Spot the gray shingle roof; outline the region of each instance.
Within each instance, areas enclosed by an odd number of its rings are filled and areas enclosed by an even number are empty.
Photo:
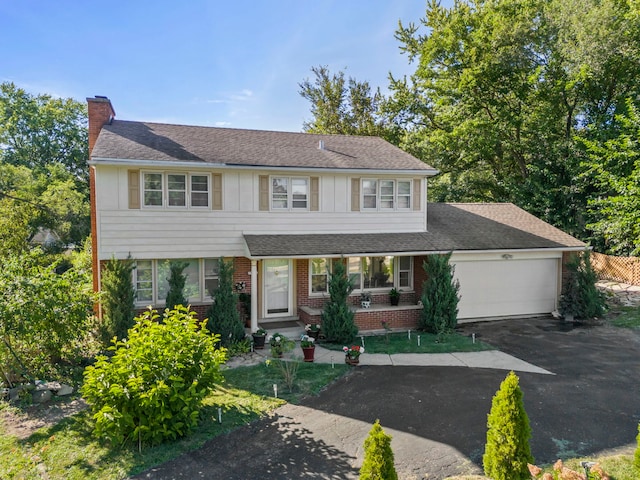
[[[413,252],[426,252],[529,249],[578,249],[587,247],[584,243],[519,208],[512,204],[460,204],[432,203],[428,206],[428,232],[388,233],[358,234],[259,235],[245,234],[244,237],[251,256],[262,257],[316,256],[329,256]]]
[[[223,165],[351,169],[402,170],[424,171],[426,175],[435,173],[432,167],[378,137],[310,134],[177,125],[113,120],[113,122],[103,127],[92,152],[92,159],[122,159],[164,161],[181,161]],[[324,150],[319,149],[319,141],[324,141]]]

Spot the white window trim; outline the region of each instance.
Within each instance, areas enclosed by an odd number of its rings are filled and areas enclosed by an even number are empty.
[[[311,194],[311,182],[310,177],[302,176],[273,175],[269,177],[269,210],[275,212],[298,211],[302,212],[310,210]],[[277,208],[273,206],[273,179],[277,178],[282,178],[287,179],[287,207]],[[305,180],[307,192],[306,195],[306,208],[293,207],[293,180]]]
[[[360,179],[360,203],[362,212],[373,212],[380,211],[384,212],[399,211],[408,211],[412,210],[413,196],[413,183],[412,179],[405,179],[371,178],[366,178]],[[376,207],[365,207],[364,181],[376,181]],[[381,190],[383,181],[393,181],[393,207],[382,207],[381,203],[382,199]],[[398,182],[405,182],[409,183],[409,194],[404,194],[400,196],[408,196],[409,204],[407,207],[399,207],[398,198]]]
[[[161,209],[172,210],[187,210],[191,209],[198,210],[210,210],[212,207],[212,184],[211,175],[205,172],[201,173],[193,172],[175,171],[142,170],[140,177],[140,205],[142,209],[152,209],[157,210]],[[146,205],[144,196],[145,194],[145,175],[149,174],[160,174],[162,183],[162,205]],[[169,175],[184,175],[186,184],[185,187],[185,206],[179,206],[169,205],[169,192],[168,179]],[[207,178],[207,206],[192,206],[192,176],[202,176]]]
[[[327,291],[323,292],[313,292],[313,275],[312,265],[313,259],[308,259],[308,288],[309,292],[308,293],[310,297],[322,297],[328,295],[328,287],[330,279],[330,273],[333,271],[332,268],[333,263],[336,259],[332,257],[320,257],[325,259],[328,263],[328,272],[326,272],[327,282]]]

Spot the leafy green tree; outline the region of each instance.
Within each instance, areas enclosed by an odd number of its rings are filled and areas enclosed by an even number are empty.
[[[364,451],[365,449],[363,464],[360,470],[359,480],[395,480],[398,478],[394,464],[394,455],[391,446],[391,436],[385,433],[380,424],[377,419],[364,442]]]
[[[220,335],[221,345],[226,347],[242,341],[245,336],[244,327],[240,319],[238,308],[238,301],[237,296],[234,292],[233,273],[233,266],[232,261],[226,261],[222,258],[219,259],[219,281],[218,286],[214,292],[210,292],[214,302],[207,312],[208,320],[208,328],[213,332]]]
[[[378,90],[372,94],[369,82],[360,82],[353,78],[345,79],[344,72],[332,74],[325,65],[311,68],[315,76],[315,81],[307,79],[300,83],[300,95],[311,103],[312,120],[304,123],[303,129],[309,133],[358,135],[379,136],[384,135],[383,121],[379,113],[379,104],[383,98]]]
[[[589,251],[585,250],[582,254],[573,255],[567,264],[568,275],[564,282],[559,306],[560,312],[564,315],[571,314],[577,318],[586,319],[602,316],[606,309],[606,305],[603,294],[596,288],[597,276],[591,265]]]
[[[135,290],[133,285],[132,272],[135,267],[135,262],[130,257],[124,260],[118,260],[113,258],[106,262],[101,273],[101,299],[102,312],[101,335],[103,344],[108,346],[113,338],[122,339],[126,338],[127,332],[134,325],[135,309]]]
[[[204,321],[198,324],[194,313],[181,306],[172,311],[166,310],[160,323],[156,311],[150,309],[137,318],[125,341],[114,340],[112,357],[98,356],[95,365],[86,368],[84,376],[85,381],[81,391],[94,413],[96,435],[109,438],[116,443],[137,443],[139,450],[144,445],[152,445],[186,435],[197,423],[203,400],[215,385],[222,380],[219,367],[226,359],[226,350],[214,347],[220,338],[216,335],[210,336]]]
[[[173,310],[178,305],[187,306],[188,302],[184,295],[184,290],[186,282],[186,276],[183,272],[188,265],[186,262],[180,262],[172,261],[170,264],[170,275],[168,279],[169,287],[166,299],[166,309]]]
[[[485,475],[495,480],[527,480],[531,479],[527,463],[534,463],[529,444],[531,433],[528,417],[524,408],[523,395],[519,385],[519,379],[512,370],[507,376],[493,398],[491,410],[488,416],[488,425],[487,439],[483,461]]]
[[[10,82],[0,83],[0,161],[14,165],[19,165],[38,170],[54,163],[59,163],[78,180],[78,186],[85,185],[85,191],[88,196],[88,172],[87,111],[85,105],[72,99],[55,98],[49,95],[32,95]]]
[[[328,289],[329,291],[329,301],[325,303],[323,311],[321,316],[322,320],[322,329],[328,341],[338,343],[346,344],[352,342],[358,332],[354,319],[354,312],[348,302],[348,298],[353,289],[353,285],[351,280],[348,276],[344,262],[342,259],[333,263],[333,270],[330,274]]]
[[[24,253],[4,255],[0,278],[0,360],[3,364],[2,370],[20,373],[31,378],[48,373],[60,359],[65,358],[72,343],[88,333],[88,320],[94,300],[89,271],[72,267],[61,273],[56,272],[60,259],[53,262],[39,248]]]
[[[454,279],[454,266],[449,263],[451,253],[443,255],[428,255],[423,263],[423,268],[428,279],[423,283],[421,300],[423,305],[420,320],[420,327],[427,331],[441,335],[452,332],[457,324],[457,319],[459,298],[459,281]]]

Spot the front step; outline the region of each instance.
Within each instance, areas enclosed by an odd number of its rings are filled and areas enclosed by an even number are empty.
[[[299,340],[301,335],[304,334],[304,324],[296,317],[286,317],[288,318],[266,319],[260,319],[258,323],[259,328],[267,330],[269,336],[277,332],[292,340]]]

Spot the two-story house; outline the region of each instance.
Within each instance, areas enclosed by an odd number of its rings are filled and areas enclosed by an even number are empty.
[[[380,138],[246,130],[116,120],[111,102],[105,97],[88,98],[92,224],[95,288],[100,284],[100,261],[131,256],[137,263],[133,274],[138,307],[162,307],[166,296],[169,261],[179,259],[188,263],[186,292],[193,308],[202,314],[211,302],[209,292],[217,283],[219,257],[233,259],[238,291],[250,295],[252,332],[264,321],[298,318],[304,322],[318,322],[323,303],[327,300],[328,274],[334,261],[343,258],[355,287],[352,298],[359,329],[380,329],[382,319],[394,327],[416,327],[421,307],[417,305],[425,275],[422,265],[426,255],[453,252],[452,259],[461,287],[460,320],[542,314],[556,309],[562,282],[563,259],[570,252],[585,249],[583,243],[511,204],[427,204],[427,182],[438,171]],[[370,309],[359,308],[360,292],[371,292],[374,302]],[[394,287],[402,291],[400,306],[390,306],[388,292]]]

